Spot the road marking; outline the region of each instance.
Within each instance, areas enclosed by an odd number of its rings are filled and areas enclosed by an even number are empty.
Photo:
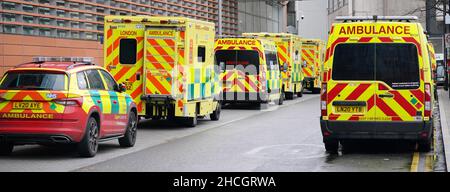
[[[418,170],[418,168],[420,156],[419,152],[414,152],[413,157],[413,159],[411,165],[410,172],[417,172]]]
[[[428,172],[432,172],[433,170],[433,155],[427,155],[425,159],[425,170],[423,171]]]

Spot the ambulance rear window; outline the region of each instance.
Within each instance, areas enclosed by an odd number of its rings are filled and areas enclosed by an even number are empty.
[[[137,47],[137,43],[136,39],[120,39],[119,54],[119,62],[122,64],[135,64],[136,62]]]
[[[52,73],[36,71],[19,71],[15,72],[10,72],[8,73],[0,86],[0,89],[7,90],[64,90],[66,89],[65,85],[65,81],[66,75],[62,73]]]
[[[257,51],[249,50],[218,50],[215,54],[216,64],[220,66],[225,64],[225,69],[227,70],[238,69],[249,73],[250,74],[257,74],[259,71],[259,55]]]
[[[386,83],[394,89],[415,89],[419,87],[420,83],[418,56],[417,47],[413,44],[386,43],[380,44],[341,44],[337,45],[335,49],[332,74],[332,78],[335,80],[373,80],[382,81]]]

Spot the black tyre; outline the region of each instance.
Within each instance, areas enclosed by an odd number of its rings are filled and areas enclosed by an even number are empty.
[[[136,115],[134,111],[131,111],[129,115],[129,119],[124,136],[124,137],[118,139],[119,143],[121,147],[132,147],[135,145],[137,133],[137,123],[138,123]]]
[[[313,88],[312,91],[313,94],[319,94],[321,89],[319,88]]]
[[[285,96],[286,100],[293,100],[294,96],[295,95],[291,92],[285,92]]]
[[[213,121],[218,121],[220,119],[221,109],[221,105],[222,104],[218,103],[216,108],[213,112],[213,113],[210,114],[210,119]]]
[[[285,94],[284,96],[284,92],[281,92],[280,95],[280,97],[277,104],[279,105],[283,105]]]
[[[432,146],[432,141],[433,140],[429,139],[425,141],[419,141],[418,144],[418,151],[421,152],[429,152],[431,150]]]
[[[8,143],[4,143],[0,144],[0,156],[7,156],[11,154],[13,152],[14,144]]]
[[[339,141],[335,140],[328,140],[330,141],[325,141],[324,143],[326,151],[331,154],[337,154],[339,146]]]
[[[78,152],[80,156],[85,157],[92,157],[96,155],[98,149],[99,131],[99,124],[95,118],[94,117],[90,117],[88,121],[84,137],[80,143],[78,145]]]
[[[195,116],[193,117],[187,117],[185,120],[185,125],[189,127],[196,127],[197,123],[197,117]]]
[[[302,97],[303,95],[303,90],[297,93],[297,97]]]

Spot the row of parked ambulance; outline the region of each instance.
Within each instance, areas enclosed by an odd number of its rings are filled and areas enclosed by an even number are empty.
[[[331,27],[327,48],[320,40],[307,40],[291,34],[277,33],[245,33],[238,37],[215,37],[215,27],[213,23],[177,17],[125,16],[106,16],[105,20],[104,67],[97,66],[84,58],[61,58],[39,57],[32,62],[19,65],[5,74],[0,83],[0,155],[11,154],[15,145],[35,143],[46,145],[75,143],[81,156],[92,157],[97,153],[98,142],[115,139],[124,147],[133,147],[136,141],[137,123],[142,118],[157,120],[166,119],[179,122],[191,127],[197,126],[197,118],[209,116],[211,120],[219,120],[223,103],[254,103],[265,107],[270,101],[282,105],[284,100],[302,96],[304,89],[320,94],[320,122],[326,151],[337,152],[339,146],[349,140],[362,139],[403,139],[417,141],[420,149],[426,151],[430,150],[433,136],[433,107],[435,88],[433,76],[435,68],[434,52],[420,24],[412,17],[344,17]]]
[[[179,122],[190,127],[197,126],[197,119],[208,116],[212,120],[219,120],[222,106],[229,103],[253,103],[263,107],[272,102],[282,105],[285,99],[292,99],[296,96],[301,97],[305,89],[315,93],[320,93],[320,78],[325,46],[320,40],[306,40],[292,34],[276,33],[250,33],[237,37],[215,37],[215,27],[213,23],[177,17],[123,16],[105,16],[104,67],[97,66],[88,58],[36,57],[32,62],[21,64],[10,70],[5,74],[0,83],[0,155],[7,155],[11,153],[15,145],[30,144],[52,145],[57,144],[77,144],[80,156],[91,157],[96,154],[99,142],[117,139],[122,147],[133,147],[136,141],[137,125],[140,118],[156,120],[165,119]]]

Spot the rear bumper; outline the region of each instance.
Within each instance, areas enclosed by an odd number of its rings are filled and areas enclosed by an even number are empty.
[[[84,118],[79,120],[54,120],[50,121],[36,120],[0,120],[0,136],[2,140],[6,138],[9,142],[21,142],[32,143],[49,142],[51,143],[56,142],[60,143],[75,142],[80,142],[84,134],[85,126],[85,122]]]
[[[0,143],[4,143],[25,144],[30,144],[49,143],[64,144],[73,143],[73,140],[69,136],[61,134],[9,134],[0,134]]]
[[[432,120],[428,121],[412,122],[373,122],[351,121],[337,121],[323,120],[321,119],[320,123],[323,137],[324,141],[329,140],[338,139],[394,139],[417,140],[426,140],[431,138],[432,132]]]

